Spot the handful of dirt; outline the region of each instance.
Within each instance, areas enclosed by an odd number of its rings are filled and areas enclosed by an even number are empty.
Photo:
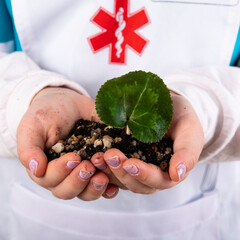
[[[173,153],[173,142],[171,138],[164,137],[159,141],[155,143],[143,143],[139,141],[132,135],[128,135],[125,133],[125,129],[115,128],[108,126],[104,124],[94,122],[80,119],[74,126],[68,137],[64,140],[60,140],[50,149],[46,151],[49,161],[64,155],[69,152],[75,152],[80,155],[83,160],[90,160],[93,155],[98,152],[105,152],[111,148],[116,148],[123,152],[128,158],[137,158],[147,163],[151,163],[161,167],[160,168],[164,171],[167,171],[169,167],[169,162]]]

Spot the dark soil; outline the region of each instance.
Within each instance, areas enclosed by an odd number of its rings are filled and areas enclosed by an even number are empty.
[[[75,125],[73,129],[65,140],[60,140],[50,149],[46,151],[49,161],[59,157],[69,152],[75,152],[79,154],[83,160],[90,160],[91,156],[98,152],[104,152],[111,148],[116,148],[123,152],[128,158],[137,158],[142,160],[148,163],[154,164],[160,167],[163,171],[167,171],[169,166],[169,161],[173,153],[173,142],[170,138],[164,137],[159,141],[155,143],[147,144],[149,143],[143,143],[139,141],[131,135],[127,135],[125,132],[125,129],[113,128],[104,124],[88,121],[80,119]]]

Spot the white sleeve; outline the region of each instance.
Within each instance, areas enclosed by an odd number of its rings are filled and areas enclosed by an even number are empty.
[[[0,157],[17,157],[16,136],[17,128],[22,117],[26,111],[34,95],[46,86],[62,86],[70,88],[80,93],[88,96],[88,94],[82,87],[60,75],[52,72],[42,70],[28,57],[22,52],[14,52],[16,53],[8,54],[0,53],[0,147],[1,145]]]
[[[239,108],[240,102],[240,68],[232,67],[209,67],[207,68],[196,69],[169,75],[164,78],[167,85],[170,89],[186,97],[193,106],[201,122],[205,136],[205,143],[203,151],[200,157],[200,163],[207,163],[240,160],[240,112]]]

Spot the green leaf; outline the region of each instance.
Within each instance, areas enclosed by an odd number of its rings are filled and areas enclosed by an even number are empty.
[[[139,140],[143,142],[155,142],[161,139],[166,132],[171,122],[173,112],[172,103],[169,91],[161,78],[150,72],[147,73],[143,71],[135,71],[114,79],[108,80],[99,90],[96,99],[96,110],[101,120],[105,123],[113,127],[122,128],[128,125],[133,135]]]

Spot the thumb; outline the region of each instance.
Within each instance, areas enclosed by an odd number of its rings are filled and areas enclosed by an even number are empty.
[[[177,136],[176,138],[175,136],[173,148],[174,148],[174,153],[170,161],[169,174],[171,179],[176,182],[183,180],[194,167],[197,163],[203,147],[203,138],[204,140],[202,129],[200,125],[196,122],[192,122],[192,124],[189,124],[187,128],[181,130]]]
[[[188,100],[181,96],[176,94],[172,94],[174,113],[172,121],[169,130],[168,135],[172,138],[174,142],[173,149],[174,153],[170,161],[169,172],[169,176],[173,181],[178,182],[186,178],[189,173],[194,167],[197,163],[200,155],[202,151],[204,142],[204,135],[202,127],[197,115],[194,110],[192,106]]]
[[[174,181],[177,182],[181,181],[186,178],[190,171],[193,169],[196,164],[198,160],[198,158],[193,152],[188,149],[181,149],[175,153],[174,154],[171,159],[170,161],[169,174],[170,178]]]
[[[32,122],[30,121],[26,121],[23,117],[23,119],[18,128],[17,135],[17,149],[20,162],[24,165],[25,168],[30,170],[32,174],[36,176],[37,177],[42,177],[45,173],[47,166],[48,161],[46,156],[44,152],[45,141],[45,137],[43,135],[43,131],[41,131],[41,126],[35,121],[34,125],[30,123]]]
[[[76,105],[76,109],[79,109],[79,117],[80,117],[86,120],[90,120],[96,122],[101,122],[101,121],[97,113],[95,101],[93,99],[83,95],[81,95],[77,94],[79,95],[75,98],[73,98],[73,102],[74,101]]]

